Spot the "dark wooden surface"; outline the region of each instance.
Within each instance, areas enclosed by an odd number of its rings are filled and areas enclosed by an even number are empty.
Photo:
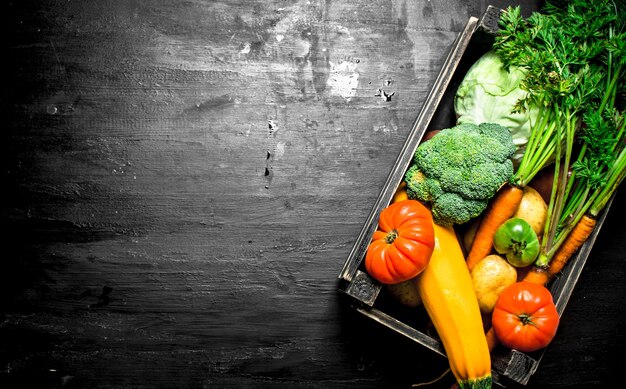
[[[509,2],[377,0],[341,1],[91,1],[14,1],[5,5],[4,78],[2,93],[2,220],[3,254],[0,263],[0,386],[8,388],[402,388],[434,378],[446,369],[446,360],[354,313],[337,294],[337,276],[454,38],[471,15],[479,16],[488,4],[503,6]],[[618,198],[562,319],[558,336],[550,346],[529,387],[571,388],[607,387],[621,376],[621,357],[625,344],[624,204]],[[511,1],[527,13],[536,8],[536,2]],[[450,375],[432,387],[450,387]]]

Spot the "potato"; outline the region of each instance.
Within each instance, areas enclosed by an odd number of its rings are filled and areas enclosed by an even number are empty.
[[[481,312],[488,314],[492,312],[500,293],[507,287],[517,281],[517,270],[502,257],[498,255],[489,255],[477,263],[471,272],[471,276]]]
[[[421,299],[418,293],[417,288],[413,279],[396,284],[386,284],[385,287],[396,300],[401,304],[410,307],[418,307],[421,303]]]
[[[526,186],[519,206],[513,217],[521,218],[528,222],[538,236],[542,235],[547,216],[547,205],[540,193],[530,186]]]

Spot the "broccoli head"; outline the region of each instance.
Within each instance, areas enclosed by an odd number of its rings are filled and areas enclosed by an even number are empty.
[[[513,176],[513,164],[511,158],[516,150],[510,131],[501,125],[493,123],[483,123],[479,125],[465,123],[441,131],[431,139],[421,144],[416,151],[413,163],[407,172],[405,178],[409,197],[430,203],[435,221],[441,225],[462,224],[479,215],[486,207],[489,200],[505,182]]]

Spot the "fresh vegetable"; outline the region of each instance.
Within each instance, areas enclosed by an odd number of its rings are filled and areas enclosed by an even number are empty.
[[[467,256],[466,263],[468,269],[472,270],[477,263],[490,253],[493,247],[493,241],[496,230],[507,220],[511,218],[519,206],[523,195],[523,189],[510,184],[505,184],[498,192],[495,198],[490,202],[487,210],[483,215],[482,219],[475,233],[471,248]]]
[[[573,189],[564,200],[563,210],[559,219],[551,219],[545,229],[550,236],[542,246],[540,255],[533,269],[528,274],[528,279],[534,282],[547,283],[553,276],[561,271],[569,260],[587,240],[594,230],[597,223],[597,218],[615,192],[626,175],[626,148],[624,148],[624,131],[626,127],[624,118],[622,115],[619,130],[619,143],[614,143],[614,150],[621,150],[615,159],[610,162],[609,166],[591,173],[578,170],[574,164],[575,171],[579,173],[569,184]],[[540,279],[533,279],[536,275],[540,275]],[[605,158],[610,159],[610,155],[605,155]],[[595,177],[588,176],[595,173]]]
[[[386,284],[385,287],[391,296],[402,305],[413,308],[418,306],[421,304],[421,300],[415,284],[415,282],[412,278],[411,280],[404,281],[396,284]]]
[[[415,153],[414,161],[405,176],[409,198],[420,200],[431,204],[434,222],[443,225],[462,224],[479,215],[487,206],[489,199],[497,192],[498,188],[510,178],[513,172],[511,157],[516,150],[508,129],[497,124],[487,123],[476,125],[468,123],[442,130],[428,141],[419,145]]]
[[[492,49],[501,60],[505,69],[520,68],[526,73],[519,87],[529,93],[515,105],[514,112],[527,112],[536,108],[537,116],[531,123],[531,131],[525,153],[511,181],[512,185],[523,188],[543,169],[552,164],[554,171],[553,188],[548,205],[548,215],[541,241],[541,252],[535,265],[545,268],[558,248],[585,213],[593,208],[590,216],[595,217],[623,179],[626,165],[626,158],[623,154],[625,122],[616,99],[623,89],[626,60],[626,35],[624,2],[580,0],[558,3],[549,1],[541,13],[534,13],[527,19],[522,18],[520,7],[509,7],[500,17],[500,29]],[[503,220],[492,221],[486,215],[481,226],[492,228],[485,235],[478,231],[478,236],[489,236]],[[473,249],[469,253],[470,265],[485,255]],[[580,147],[574,148],[576,139],[583,141]],[[484,252],[484,246],[476,249]],[[493,213],[501,215],[502,210]]]
[[[419,306],[422,303],[415,285],[414,278],[394,284],[385,284],[385,287],[391,296],[402,305],[412,308]],[[401,182],[392,199],[391,203],[395,203],[406,200],[408,199],[406,191],[406,182]]]
[[[519,218],[528,222],[536,235],[540,236],[543,232],[547,215],[547,205],[538,191],[528,185],[524,190],[522,198],[517,210],[514,214],[512,218]]]
[[[415,280],[423,304],[437,331],[446,352],[451,369],[461,388],[490,388],[492,383],[490,355],[477,299],[474,291],[470,274],[465,264],[462,250],[453,228],[434,224],[435,238],[436,243],[428,266]]]
[[[434,237],[433,223],[431,213],[423,204],[415,200],[404,200],[392,204],[384,209],[380,214],[378,228],[374,233],[366,254],[365,261],[366,270],[372,277],[385,284],[393,284],[408,280],[422,272],[428,263],[435,244]]]
[[[551,259],[547,267],[541,266],[533,266],[525,276],[524,281],[532,282],[537,284],[544,285],[548,283],[554,275],[558,274],[564,267],[573,254],[584,244],[595,228],[597,220],[589,215],[584,215],[567,237]]]
[[[501,19],[501,31],[492,50],[501,62],[501,68],[524,74],[515,88],[525,93],[514,104],[510,115],[534,115],[534,119],[526,122],[530,129],[526,149],[507,182],[489,202],[488,212],[480,211],[481,222],[468,256],[467,269],[480,270],[477,264],[491,252],[496,234],[502,224],[513,217],[526,220],[541,237],[540,255],[525,280],[510,286],[499,295],[491,319],[493,326],[484,336],[488,351],[500,340],[505,346],[528,352],[543,348],[552,340],[558,327],[559,317],[549,292],[544,286],[565,264],[594,231],[595,221],[626,175],[626,121],[623,114],[624,80],[626,66],[626,14],[623,1],[571,0],[567,2],[548,0],[542,14],[534,14],[526,20],[522,19],[519,7],[506,9]],[[446,314],[459,299],[446,300],[450,295],[445,285],[456,271],[433,270],[446,277],[429,279],[431,266],[436,269],[437,258],[451,256],[447,246],[440,253],[438,241],[428,266],[416,279],[421,299],[443,341],[455,375],[460,382],[484,383],[477,373],[467,374],[456,365],[481,365],[482,358],[453,352],[457,345],[476,340],[475,336],[459,337],[456,323],[465,313]],[[478,207],[472,197],[466,206],[458,200],[469,200],[442,186],[440,176],[435,179],[415,163],[405,177],[411,196],[430,203],[435,213],[435,201],[446,202],[460,214],[474,213]],[[536,214],[521,206],[534,180],[543,198],[541,206],[532,206],[548,216],[531,220]],[[468,97],[470,110],[479,106],[499,108],[502,96],[494,97],[494,104],[479,104],[482,97]],[[449,231],[457,220],[437,216]],[[535,179],[543,172],[549,179],[542,188]],[[419,146],[435,143],[446,130]],[[451,192],[455,193],[454,202],[441,196]],[[468,116],[463,113],[459,115],[459,125],[468,124],[463,118]],[[448,159],[427,166],[444,167]],[[426,289],[440,291],[425,293]]]
[[[491,313],[501,292],[507,287],[513,284],[517,281],[517,270],[502,257],[498,255],[488,255],[477,264],[471,272],[471,277],[481,312],[486,313]]]
[[[507,261],[516,267],[524,267],[533,263],[539,254],[539,241],[536,234],[529,223],[523,219],[514,217],[502,224],[495,232],[493,245],[496,251],[500,254],[506,255]]]
[[[471,66],[458,88],[455,96],[454,107],[458,124],[465,123],[479,124],[484,122],[497,123],[509,129],[517,149],[513,157],[516,162],[520,161],[530,134],[530,121],[535,119],[536,110],[525,112],[513,112],[518,100],[525,98],[528,92],[520,88],[520,83],[526,72],[521,68],[511,66],[508,71],[504,69],[502,62],[497,54],[492,51],[488,51]]]
[[[553,189],[548,206],[548,215],[541,243],[541,251],[535,265],[540,269],[533,269],[530,275],[544,271],[549,279],[585,241],[594,228],[595,220],[626,175],[626,156],[625,145],[626,121],[617,97],[622,95],[626,71],[626,6],[625,2],[573,0],[565,5],[549,2],[543,13],[525,20],[520,16],[519,9],[509,9],[503,17],[505,28],[496,42],[497,50],[506,65],[522,66],[534,75],[522,81],[523,88],[533,91],[531,98],[519,104],[523,106],[544,103],[546,116],[551,118],[545,128],[554,133],[554,165]],[[545,131],[537,131],[543,135],[536,144],[540,149],[545,141]],[[580,223],[582,233],[574,232]],[[580,143],[574,149],[575,139]]]
[[[559,316],[553,301],[552,296],[547,288],[541,285],[522,281],[509,286],[500,294],[492,314],[492,323],[496,336],[503,345],[524,352],[530,352],[546,347],[555,336],[559,323]]]

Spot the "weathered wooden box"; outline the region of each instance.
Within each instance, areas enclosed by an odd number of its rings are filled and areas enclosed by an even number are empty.
[[[352,307],[362,314],[445,357],[445,351],[438,339],[432,335],[432,329],[427,332],[429,320],[423,308],[413,309],[409,315],[406,308],[389,303],[382,285],[370,277],[364,270],[363,260],[372,236],[377,227],[378,215],[390,202],[412,160],[415,151],[423,136],[428,130],[446,128],[454,125],[453,99],[457,88],[470,66],[491,47],[497,29],[501,10],[490,5],[480,18],[471,17],[455,41],[430,92],[426,101],[415,121],[388,177],[349,255],[339,276],[339,291],[347,296]],[[499,346],[492,353],[492,371],[494,383],[504,387],[513,383],[526,384],[537,369],[544,351],[540,350],[533,353],[524,353]],[[610,205],[607,205],[598,219],[597,227],[587,242],[570,261],[561,275],[549,283],[558,311],[562,314],[593,245]]]

